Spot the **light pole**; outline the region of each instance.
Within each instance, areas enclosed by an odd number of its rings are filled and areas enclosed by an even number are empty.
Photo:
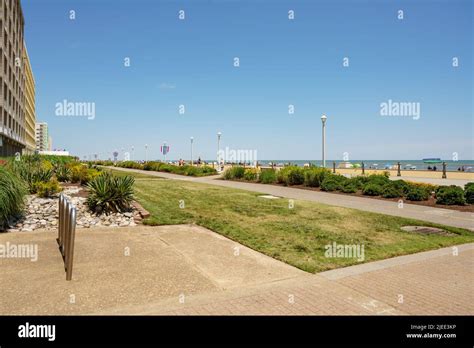
[[[219,131],[217,134],[217,159],[218,169],[220,172],[220,138],[221,140],[222,133]]]
[[[322,125],[322,157],[323,167],[327,166],[326,165],[325,158],[325,130],[326,122],[327,118],[326,115],[322,115],[321,117]]]
[[[191,135],[190,139],[191,145],[191,166],[193,166],[193,141],[194,139]]]
[[[145,144],[145,162],[147,162],[147,152],[148,146],[149,145]]]
[[[134,146],[132,146],[131,149],[131,160],[135,159],[134,158]]]

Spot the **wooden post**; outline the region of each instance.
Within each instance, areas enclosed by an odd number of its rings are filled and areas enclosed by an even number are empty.
[[[397,172],[397,176],[401,176],[401,165],[399,161],[397,164],[398,168]]]
[[[333,172],[335,175],[336,171],[336,164],[334,160],[333,162]]]
[[[363,161],[362,163],[362,175],[366,174],[365,173],[365,165]]]
[[[443,162],[443,171],[442,178],[445,179],[447,178],[446,171],[446,162]]]

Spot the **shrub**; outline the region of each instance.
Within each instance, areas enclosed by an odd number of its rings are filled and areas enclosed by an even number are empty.
[[[470,204],[474,204],[474,183],[467,183],[464,188],[465,198],[466,202]]]
[[[96,165],[109,166],[114,166],[114,162],[110,160],[97,160],[92,162],[93,163]]]
[[[135,169],[143,169],[144,167],[143,165],[137,162],[133,161],[124,161],[117,163],[118,168],[119,167]]]
[[[244,175],[245,171],[245,168],[241,166],[234,166],[236,167],[232,167],[231,170],[235,179],[242,179]]]
[[[399,180],[393,180],[390,185],[403,195],[406,195],[409,191],[411,187],[411,185],[405,181],[401,179]]]
[[[382,186],[390,182],[390,180],[387,174],[383,173],[385,174],[372,174],[367,177],[367,184],[373,184],[377,185]]]
[[[105,172],[90,181],[87,185],[89,189],[89,195],[87,199],[87,204],[92,211],[99,214],[113,212],[123,212],[130,209],[130,204],[133,199],[133,190],[134,178],[130,176],[116,177],[107,172]]]
[[[88,168],[87,166],[80,164],[75,164],[71,169],[71,182],[76,183],[80,183],[81,185],[85,185],[90,181],[101,174],[101,172],[95,169]]]
[[[304,173],[303,168],[302,168],[295,166],[288,166],[279,170],[279,171],[277,175],[277,179],[278,183],[282,183],[286,186],[291,185],[299,185],[304,183]]]
[[[426,189],[420,188],[422,187],[420,187],[414,186],[410,187],[406,195],[406,199],[413,201],[419,201],[426,200],[429,198],[429,194]]]
[[[229,180],[238,179],[242,179],[244,175],[245,171],[244,167],[239,166],[235,166],[235,167],[228,168],[224,173],[224,179]]]
[[[288,174],[291,169],[291,167],[283,167],[285,168],[281,168],[277,173],[277,182],[281,184],[287,185],[288,181]]]
[[[42,182],[38,182],[36,186],[36,191],[38,196],[44,198],[48,198],[62,191],[62,189],[59,184],[57,179],[53,178],[52,180],[46,183]]]
[[[165,164],[161,162],[151,161],[150,162],[146,162],[143,167],[144,170],[151,171],[159,171],[161,166]]]
[[[350,181],[348,181],[342,186],[341,191],[345,193],[354,193],[358,191],[358,187],[357,186],[354,182]]]
[[[369,180],[368,176],[362,175],[351,178],[350,180],[354,182],[358,188],[358,189],[362,189],[369,181]]]
[[[416,187],[426,191],[428,197],[432,195],[432,193],[436,191],[438,187],[438,186],[432,184],[415,182],[409,182],[409,185],[412,187]]]
[[[287,176],[288,180],[287,184],[290,185],[300,185],[304,183],[304,172],[303,168],[294,166],[290,169]]]
[[[320,187],[322,182],[326,176],[327,176],[331,175],[330,171],[325,168],[312,167],[308,168],[304,171],[304,184],[305,186],[314,187]]]
[[[8,227],[8,223],[11,218],[18,216],[22,213],[24,205],[24,198],[27,192],[25,183],[20,178],[3,166],[0,166],[0,231]]]
[[[343,176],[339,175],[330,175],[325,177],[321,184],[321,190],[326,191],[334,191],[341,190],[348,179]]]
[[[383,190],[381,184],[371,183],[370,182],[364,186],[362,192],[364,195],[373,196],[378,196],[382,194]]]
[[[36,184],[39,182],[47,182],[51,179],[53,174],[53,170],[48,166],[44,166],[39,161],[34,163],[21,160],[22,161],[13,161],[12,167],[14,172],[24,180],[28,187],[29,192],[33,194],[36,193]]]
[[[176,174],[180,174],[189,176],[193,176],[197,177],[210,175],[213,174],[217,174],[217,171],[211,167],[205,166],[199,167],[188,165],[184,165],[186,166],[172,166],[175,171],[173,172]]]
[[[400,188],[396,187],[398,186],[393,184],[395,183],[393,182],[387,184],[382,187],[382,197],[387,198],[396,198],[404,196]]]
[[[256,181],[258,175],[256,169],[254,169],[248,168],[250,169],[246,169],[244,173],[244,179],[248,181]]]
[[[201,170],[204,175],[215,175],[217,174],[217,170],[216,169],[206,165],[207,166],[200,167]]]
[[[436,204],[455,205],[464,205],[466,202],[463,189],[455,185],[449,186],[440,186],[436,191]]]
[[[70,179],[72,183],[80,183],[81,179],[81,177],[85,175],[86,174],[84,174],[87,169],[86,167],[81,164],[75,164],[70,167],[71,172],[71,179]]]
[[[273,169],[265,169],[264,171],[263,169],[259,176],[259,182],[263,183],[264,184],[268,184],[275,183],[277,179],[276,171]]]
[[[70,181],[72,176],[72,172],[70,168],[68,166],[64,165],[60,165],[56,168],[55,172],[56,178],[61,182],[66,182]]]

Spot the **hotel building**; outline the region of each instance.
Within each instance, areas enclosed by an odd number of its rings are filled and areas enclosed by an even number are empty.
[[[36,123],[35,133],[36,149],[38,151],[48,151],[50,150],[49,143],[49,139],[50,139],[48,131],[48,127],[47,123],[41,122],[40,123]]]
[[[26,72],[29,66],[28,56],[25,49],[24,36],[24,20],[20,0],[0,0],[0,156],[13,156],[11,155],[32,149],[31,128],[33,124],[31,120],[34,116],[34,80],[30,69],[30,75]],[[27,92],[27,77],[29,81],[29,86]],[[27,107],[27,97],[29,101]]]
[[[30,154],[34,153],[36,148],[35,126],[36,124],[35,99],[35,83],[27,50],[25,44],[24,49],[24,64],[26,77],[25,96],[25,148],[23,149],[23,153]]]

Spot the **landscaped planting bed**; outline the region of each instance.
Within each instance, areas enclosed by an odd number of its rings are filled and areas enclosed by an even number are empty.
[[[390,180],[388,172],[381,174],[363,175],[350,178],[334,173],[327,169],[319,167],[304,168],[295,166],[287,166],[279,170],[267,169],[260,171],[253,168],[246,168],[239,166],[235,166],[224,171],[223,179],[230,180],[244,181],[295,187],[299,188],[343,194],[355,195],[398,202],[408,201],[409,203],[429,206],[433,206],[462,211],[474,212],[474,183],[469,183],[463,188],[456,186],[440,186],[422,183],[418,183],[401,180]]]
[[[92,163],[99,165],[110,166],[114,166],[123,168],[136,169],[150,171],[164,172],[181,175],[197,177],[207,176],[212,175],[216,175],[217,171],[213,168],[209,166],[205,165],[196,166],[186,165],[175,165],[157,161],[149,161],[141,163],[133,161],[124,161],[115,163],[108,161],[97,161]]]
[[[139,213],[132,207],[134,178],[129,176],[116,177],[97,167],[79,162],[71,157],[62,157],[33,155],[7,159],[0,162],[0,230],[29,232],[38,229],[57,228],[59,193],[64,193],[72,202],[77,210],[77,227],[110,226],[133,226],[139,219]]]
[[[365,262],[377,260],[455,245],[474,241],[474,234],[464,229],[446,226],[417,220],[298,200],[290,203],[288,199],[264,196],[260,193],[180,180],[158,179],[153,176],[146,177],[141,173],[116,171],[115,175],[132,175],[137,178],[134,185],[136,198],[151,215],[143,223],[150,225],[197,224],[212,230],[262,253],[290,264],[309,272],[316,272],[360,263],[356,258],[329,258],[325,256],[326,247],[335,243],[349,245],[365,245]],[[431,234],[415,233],[402,230],[406,226],[418,226],[422,228],[438,228],[446,232],[442,234]]]

